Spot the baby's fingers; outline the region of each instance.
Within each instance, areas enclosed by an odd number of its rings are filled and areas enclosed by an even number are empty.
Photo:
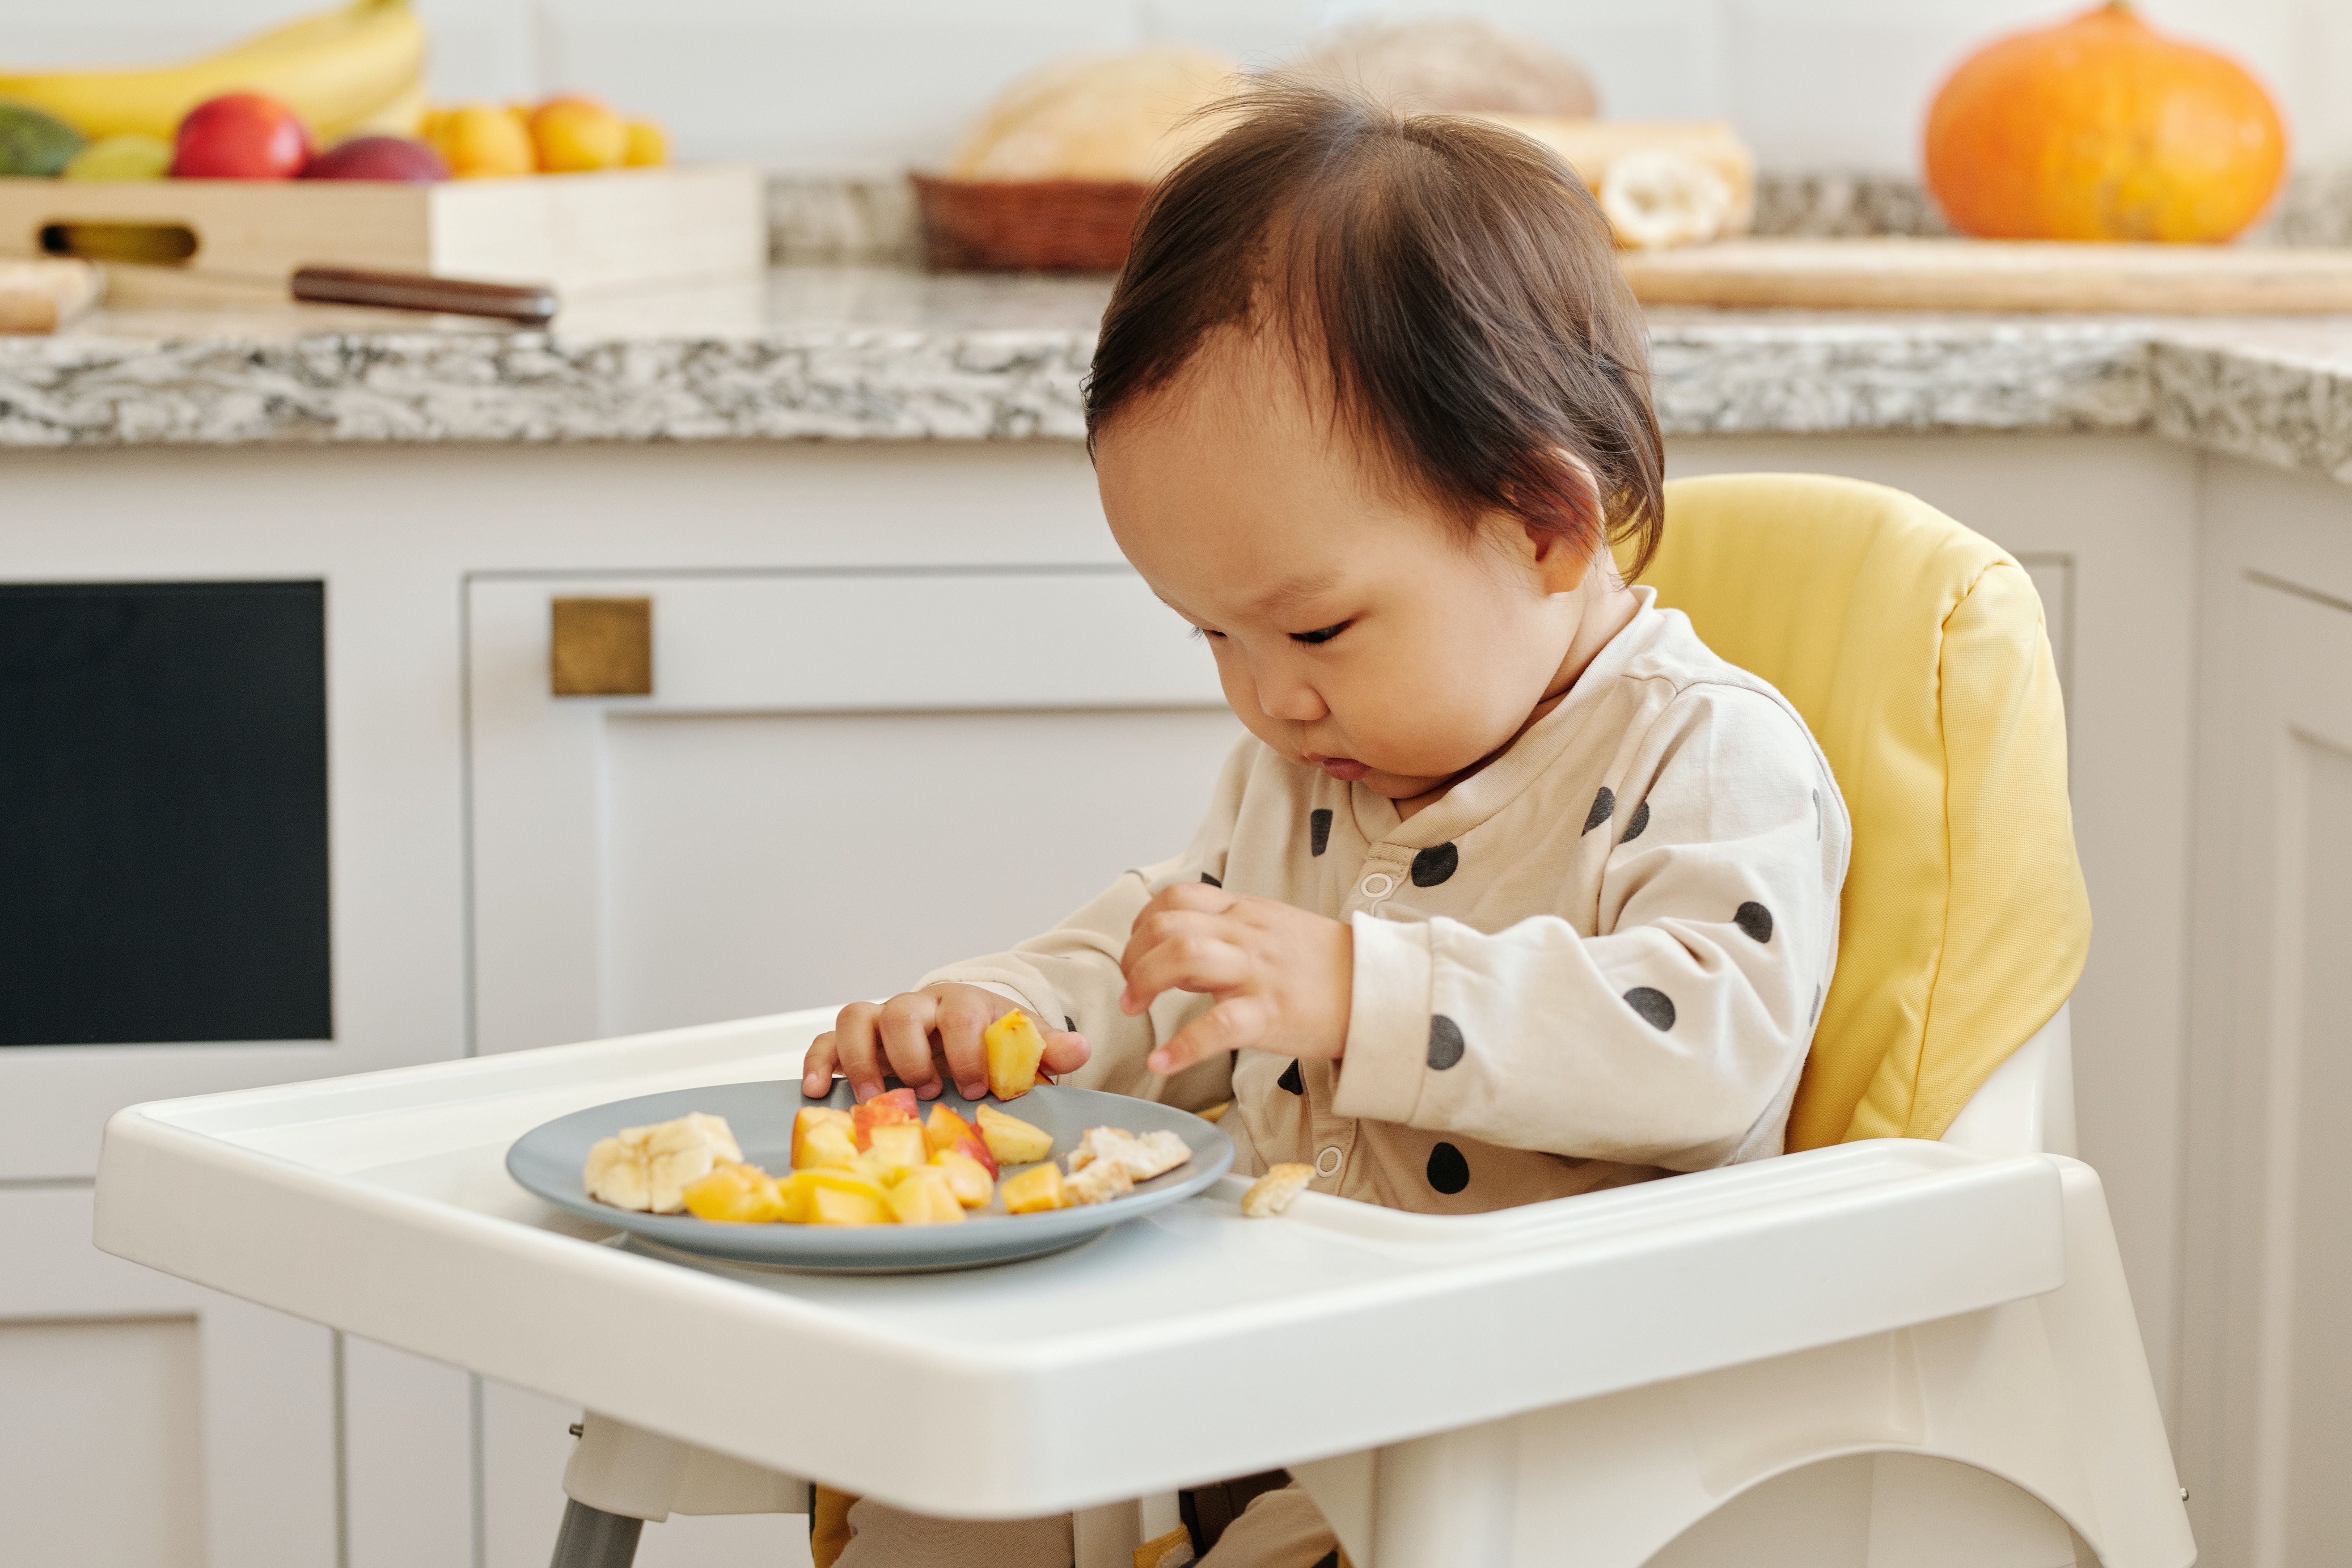
[[[1211,1057],[1240,1048],[1268,1048],[1272,1013],[1264,1002],[1254,996],[1239,996],[1222,1002],[1183,1027],[1148,1058],[1148,1067],[1154,1073],[1169,1077]]]
[[[1073,1031],[1049,1030],[1044,1033],[1045,1048],[1042,1066],[1046,1072],[1057,1077],[1077,1070],[1091,1058],[1091,1046],[1083,1035]]]
[[[986,1093],[985,1027],[1007,1006],[1000,997],[971,987],[940,986],[936,1027],[947,1072],[965,1098],[975,1100]]]
[[[803,1092],[814,1099],[828,1093],[835,1068],[850,1080],[854,1093],[870,1085],[869,1092],[858,1096],[864,1099],[880,1091],[882,1072],[877,1061],[876,1023],[880,1010],[875,1004],[860,1002],[846,1005],[838,1016],[835,1030],[814,1044],[804,1062]]]
[[[1249,976],[1250,957],[1235,943],[1210,934],[1187,934],[1168,939],[1129,956],[1126,965],[1127,985],[1118,1004],[1129,1016],[1142,1014],[1158,995],[1170,988],[1213,994],[1235,987]]]

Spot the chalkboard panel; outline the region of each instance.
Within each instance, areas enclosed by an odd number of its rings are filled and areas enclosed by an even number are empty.
[[[321,582],[0,585],[0,1046],[331,1038],[324,584]]]

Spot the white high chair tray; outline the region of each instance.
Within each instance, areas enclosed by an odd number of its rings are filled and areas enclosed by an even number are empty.
[[[106,1250],[268,1305],[789,1473],[951,1517],[1032,1516],[1320,1458],[1958,1314],[2056,1289],[2065,1274],[2060,1169],[2040,1155],[1997,1160],[1918,1141],[1869,1142],[1475,1216],[1414,1215],[1308,1193],[1278,1220],[1241,1219],[1237,1176],[1063,1254],[971,1273],[822,1277],[650,1255],[525,1193],[503,1167],[509,1143],[551,1118],[625,1097],[752,1079],[791,1079],[828,1010],[133,1107],[109,1122],[97,1193],[97,1243]]]

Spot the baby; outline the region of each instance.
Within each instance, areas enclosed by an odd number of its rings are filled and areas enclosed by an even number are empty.
[[[1103,505],[1117,543],[1150,587],[1204,639],[1246,738],[1232,752],[1197,836],[1181,857],[1124,875],[1062,925],[1001,954],[951,965],[885,1004],[850,1005],[806,1058],[810,1094],[841,1070],[863,1100],[891,1073],[923,1094],[983,1091],[982,1026],[1014,1004],[1050,1023],[1045,1065],[1065,1081],[1196,1107],[1227,1098],[1239,1171],[1304,1162],[1320,1192],[1431,1214],[1486,1211],[1776,1154],[1835,954],[1849,827],[1838,789],[1802,720],[1769,684],[1716,658],[1637,578],[1663,529],[1660,435],[1648,400],[1645,323],[1615,267],[1609,227],[1579,179],[1534,142],[1474,121],[1398,118],[1354,100],[1276,87],[1158,187],[1104,321],[1086,406]],[[917,1568],[976,1560],[1067,1568],[1066,1521],[949,1526],[860,1501],[844,1568]],[[1295,1488],[1259,1496],[1208,1555],[1213,1568],[1312,1568],[1336,1549],[1311,1501]]]

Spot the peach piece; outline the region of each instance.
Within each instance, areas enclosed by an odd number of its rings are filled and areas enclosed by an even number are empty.
[[[1048,1158],[1052,1154],[1053,1137],[1042,1129],[984,1104],[978,1108],[978,1121],[989,1151],[999,1166],[1025,1163]]]
[[[683,1192],[686,1211],[704,1220],[723,1223],[769,1223],[781,1219],[784,1204],[775,1181],[758,1166],[738,1163],[720,1163],[710,1174],[688,1185]]]
[[[847,1172],[830,1170],[796,1172],[790,1181],[793,1191],[786,1195],[787,1207],[796,1207],[804,1224],[871,1224],[890,1222],[886,1193],[880,1184]]]
[[[901,1088],[888,1091],[858,1105],[850,1112],[856,1148],[863,1150],[871,1147],[871,1131],[878,1126],[919,1122],[917,1097],[911,1089]]]
[[[1025,1094],[1034,1087],[1044,1049],[1043,1038],[1028,1015],[1017,1009],[997,1019],[983,1031],[989,1089],[1000,1100],[1009,1100]]]
[[[846,1165],[856,1151],[849,1111],[822,1106],[802,1108],[795,1115],[791,1143],[791,1163],[793,1169]]]
[[[882,1125],[871,1129],[869,1153],[874,1156],[886,1175],[898,1171],[919,1168],[927,1164],[928,1153],[922,1127],[909,1123]]]
[[[956,1199],[965,1209],[977,1209],[986,1206],[994,1192],[994,1182],[988,1168],[960,1148],[940,1151],[932,1156],[932,1166],[943,1173]]]
[[[959,1224],[964,1222],[964,1210],[950,1188],[946,1174],[937,1167],[924,1166],[906,1171],[887,1192],[887,1204],[899,1225]]]
[[[1003,1184],[1003,1194],[1008,1213],[1018,1214],[1056,1209],[1066,1206],[1061,1173],[1058,1167],[1047,1163],[1008,1179]]]

